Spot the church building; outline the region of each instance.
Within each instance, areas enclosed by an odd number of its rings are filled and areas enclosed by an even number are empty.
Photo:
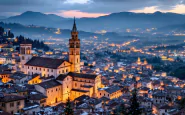
[[[69,60],[57,59],[41,57],[32,57],[31,53],[32,45],[33,44],[26,43],[22,43],[20,46],[20,53],[21,67],[21,71],[22,71],[26,74],[31,75],[36,74],[36,73],[41,75],[43,77],[55,76],[56,77],[60,75],[61,74],[65,74],[69,72],[75,72],[79,73],[80,71],[80,39],[78,39],[78,33],[75,21],[74,19],[74,23],[73,28],[71,32],[71,39],[69,39]]]
[[[98,89],[101,88],[101,77],[100,75],[92,74],[86,74],[80,73],[80,40],[78,37],[78,33],[76,25],[75,20],[74,21],[73,27],[71,33],[71,37],[69,40],[69,60],[57,59],[41,57],[32,57],[31,52],[32,45],[30,44],[25,43],[20,45],[21,70],[23,72],[26,74],[31,75],[36,75],[34,74],[40,75],[41,78],[47,78],[50,76],[54,76],[55,78],[48,81],[42,81],[40,78],[39,82],[35,82],[34,81],[36,90],[40,92],[46,96],[47,97],[45,106],[46,105],[52,105],[59,102],[65,102],[69,97],[72,101],[73,100],[78,97],[83,95],[87,95],[91,97],[98,97]]]

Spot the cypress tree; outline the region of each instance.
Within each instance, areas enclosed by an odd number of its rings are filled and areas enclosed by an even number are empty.
[[[66,103],[66,106],[64,110],[65,115],[74,115],[73,110],[71,107],[71,103],[69,97]]]
[[[130,104],[131,104],[128,110],[128,115],[141,115],[142,113],[142,111],[139,104],[137,96],[137,82],[135,78],[135,83],[136,81],[135,86],[135,87],[132,93],[132,97],[130,99]]]

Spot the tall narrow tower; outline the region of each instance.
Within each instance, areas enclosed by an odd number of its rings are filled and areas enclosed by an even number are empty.
[[[74,17],[74,22],[73,27],[71,33],[71,39],[69,39],[69,61],[72,65],[71,68],[71,72],[75,72],[79,73],[80,71],[80,39],[78,39],[78,33],[76,25],[75,19]]]
[[[25,69],[24,64],[28,62],[32,57],[31,52],[32,46],[33,45],[25,42],[23,43],[21,43],[20,46],[20,57],[21,71],[24,72],[26,71],[26,67]]]

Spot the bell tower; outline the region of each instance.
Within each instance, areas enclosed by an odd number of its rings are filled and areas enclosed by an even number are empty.
[[[25,69],[24,64],[26,64],[32,57],[31,52],[32,46],[33,45],[25,42],[24,42],[20,44],[20,59],[21,67],[21,71],[24,72],[26,71],[26,67]]]
[[[78,39],[78,33],[76,25],[75,19],[74,17],[74,22],[73,27],[71,33],[71,38],[69,40],[69,61],[72,65],[71,68],[71,72],[75,72],[79,73],[80,71],[80,39]]]

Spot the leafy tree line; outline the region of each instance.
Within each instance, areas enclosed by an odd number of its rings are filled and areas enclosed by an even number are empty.
[[[160,57],[154,56],[156,57],[148,58],[147,61],[149,63],[162,63],[162,61]]]
[[[24,38],[24,36],[19,35],[21,36],[17,36],[15,41],[13,41],[13,45],[19,45],[23,42],[29,43],[33,45],[32,46],[33,48],[42,49],[46,51],[50,50],[48,49],[50,48],[46,45],[45,45],[43,41],[35,40],[33,40],[29,38],[25,39],[27,38]]]
[[[50,50],[49,49],[49,47],[42,42],[44,41],[35,40],[29,39],[31,38],[26,39],[25,37],[21,35],[16,37],[15,40],[11,40],[10,42],[7,38],[14,38],[14,34],[9,30],[8,32],[5,32],[4,28],[0,27],[0,43],[12,43],[14,45],[19,45],[23,42],[29,43],[33,45],[32,46],[33,48],[42,49],[46,51]]]

